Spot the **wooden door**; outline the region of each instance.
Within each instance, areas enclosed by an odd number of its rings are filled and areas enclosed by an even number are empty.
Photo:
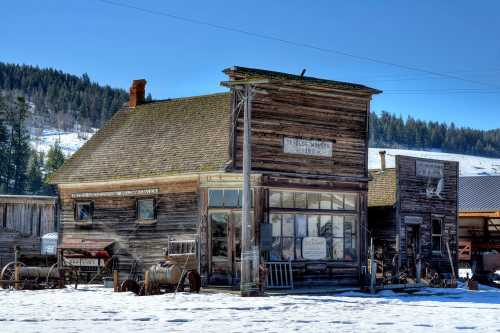
[[[210,267],[210,283],[217,285],[234,285],[238,284],[240,279],[241,253],[241,213],[238,211],[229,211],[222,211],[212,212],[209,214],[210,226],[210,242],[211,246]]]
[[[408,270],[414,277],[416,272],[416,266],[417,260],[420,255],[420,225],[417,224],[413,225],[407,225],[407,236],[406,240],[407,246],[407,262]]]

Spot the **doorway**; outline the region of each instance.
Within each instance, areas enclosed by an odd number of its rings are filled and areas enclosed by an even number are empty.
[[[210,275],[209,282],[210,284],[227,286],[232,285],[238,285],[240,281],[241,253],[241,210],[214,210],[209,213],[210,256]]]
[[[417,262],[420,255],[420,224],[413,224],[411,225],[407,225],[406,242],[407,247],[406,251],[408,271],[412,277],[416,277],[416,272]]]

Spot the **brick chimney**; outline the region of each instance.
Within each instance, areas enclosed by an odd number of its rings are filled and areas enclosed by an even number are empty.
[[[143,79],[139,79],[141,80],[133,80],[132,84],[130,88],[129,97],[129,107],[134,108],[139,105],[144,103],[145,99],[145,88],[147,81]]]
[[[379,151],[381,164],[380,168],[382,172],[383,171],[386,169],[386,152],[385,150],[380,150],[382,151]]]

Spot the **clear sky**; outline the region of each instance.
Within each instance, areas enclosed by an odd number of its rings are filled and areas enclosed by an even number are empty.
[[[78,75],[86,73],[97,82],[127,89],[132,79],[145,78],[148,82],[147,89],[155,99],[203,94],[225,90],[218,83],[226,78],[220,70],[235,65],[298,73],[305,67],[309,76],[360,83],[384,90],[383,94],[374,97],[371,109],[378,112],[382,110],[429,120],[454,122],[458,125],[487,129],[500,128],[500,1],[370,1],[334,1],[278,0],[242,1],[108,0],[116,3],[139,7],[148,11],[117,6],[100,0],[17,0],[2,2],[0,53],[0,61],[52,67]],[[169,14],[314,46],[323,50],[299,46],[173,18]],[[459,77],[463,80],[428,74],[342,55],[331,50]]]

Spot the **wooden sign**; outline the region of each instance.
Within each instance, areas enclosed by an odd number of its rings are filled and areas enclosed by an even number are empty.
[[[420,177],[431,178],[442,178],[443,176],[443,171],[444,167],[443,163],[437,162],[428,161],[416,160],[416,176]]]
[[[323,141],[303,139],[293,138],[289,137],[285,137],[283,143],[284,153],[303,155],[315,156],[328,157],[332,157],[332,153],[333,143],[330,141]]]
[[[324,259],[326,256],[326,239],[322,237],[304,237],[302,244],[302,254],[304,259],[315,260]]]
[[[104,267],[104,260],[97,259],[93,258],[64,258],[65,263],[67,266],[71,266],[82,267],[82,266],[87,267]]]
[[[111,197],[137,196],[150,195],[160,193],[158,188],[153,189],[149,189],[129,190],[118,191],[104,192],[96,192],[74,193],[70,196],[75,199],[88,198]]]

